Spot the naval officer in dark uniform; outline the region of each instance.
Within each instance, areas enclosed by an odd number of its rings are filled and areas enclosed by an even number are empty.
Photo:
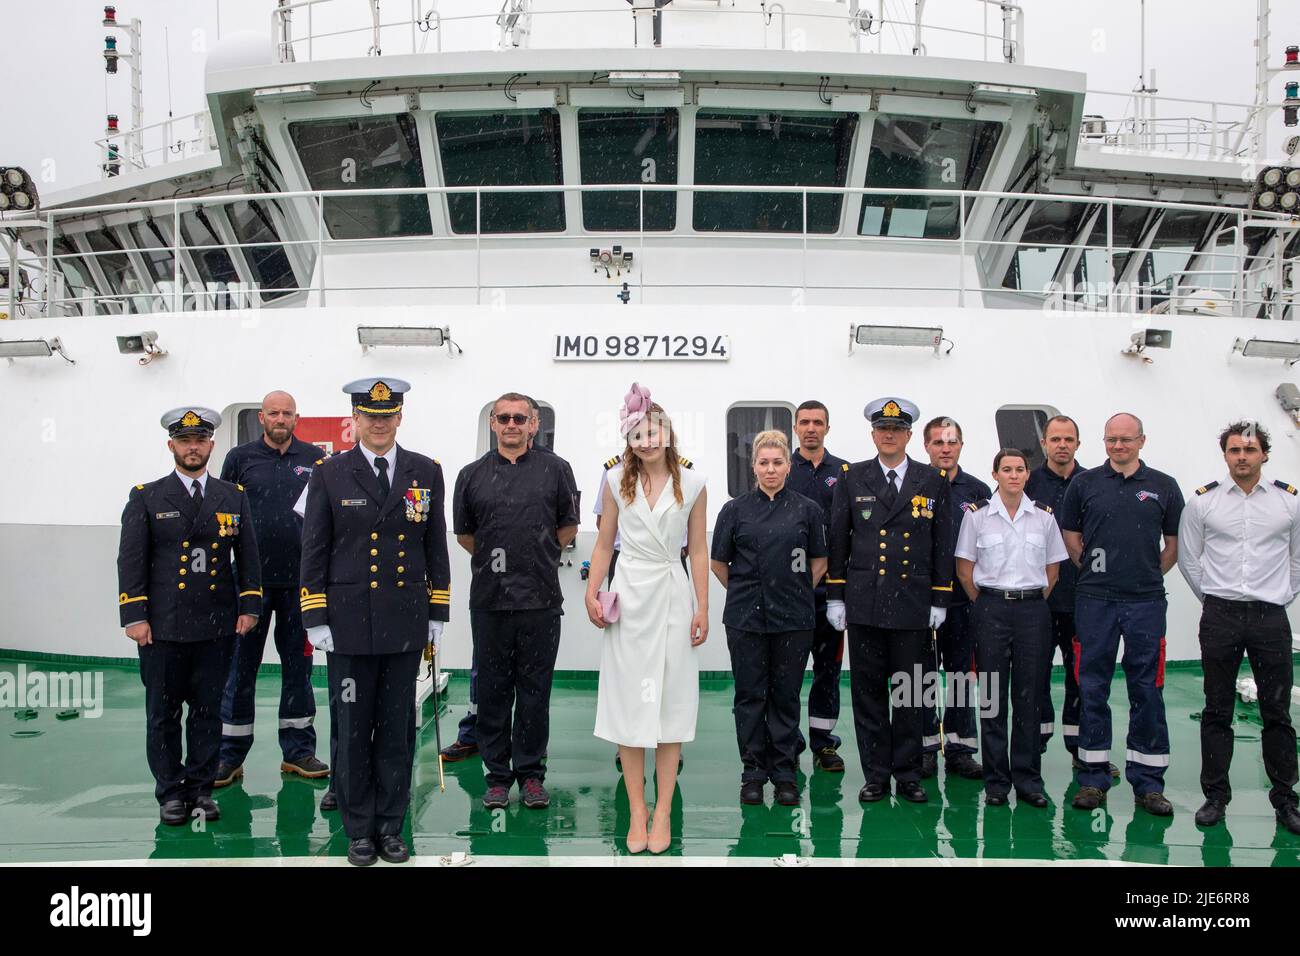
[[[404,862],[410,852],[399,834],[408,807],[414,754],[415,684],[422,653],[428,642],[436,643],[449,614],[450,572],[446,541],[443,476],[439,463],[395,444],[408,382],[370,377],[343,386],[351,397],[358,444],[349,452],[318,462],[308,485],[303,532],[300,597],[303,620],[313,645],[328,652],[329,689],[338,728],[333,787],[350,842],[348,859],[356,865],[374,864],[377,854],[389,862]]]
[[[164,824],[182,825],[191,813],[213,822],[221,814],[210,796],[217,773],[221,733],[220,705],[235,636],[252,630],[261,611],[260,559],[244,487],[209,476],[206,469],[221,416],[208,408],[182,408],[167,412],[160,421],[168,433],[176,470],[155,482],[134,486],[123,513],[118,561],[120,623],[138,647],[142,680],[146,689],[147,753]],[[181,704],[190,706],[186,726],[186,759],[182,759]]]
[[[869,803],[888,796],[891,776],[898,782],[898,795],[914,803],[929,800],[920,782],[923,690],[922,671],[931,631],[942,625],[952,593],[954,567],[952,517],[947,505],[949,486],[945,472],[909,458],[905,451],[919,409],[907,400],[887,397],[870,402],[865,409],[879,455],[871,460],[844,466],[843,477],[836,485],[831,510],[827,618],[836,629],[847,626],[854,722],[866,780],[858,799]],[[891,696],[901,703],[893,708],[891,725]]]

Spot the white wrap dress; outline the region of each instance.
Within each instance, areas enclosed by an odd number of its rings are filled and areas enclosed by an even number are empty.
[[[621,548],[611,589],[619,595],[620,619],[600,632],[603,643],[600,667],[595,736],[628,747],[656,748],[661,743],[686,742],[694,739],[699,700],[698,651],[691,644],[691,623],[696,607],[694,592],[681,561],[681,548],[690,512],[706,482],[690,469],[681,469],[682,504],[677,504],[670,481],[651,510],[641,483],[637,482],[635,501],[628,505],[618,492],[623,472],[621,465],[606,472],[606,480],[617,503]]]

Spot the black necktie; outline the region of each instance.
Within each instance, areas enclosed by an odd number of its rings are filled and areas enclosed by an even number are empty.
[[[198,480],[194,480],[192,484],[192,497],[197,511],[201,509],[203,501],[203,497],[202,486]]]
[[[891,470],[886,473],[887,485],[883,498],[886,508],[892,508],[896,500],[897,493],[895,483],[897,476],[896,471]]]
[[[386,500],[390,492],[391,487],[388,475],[388,462],[386,458],[382,457],[376,457],[375,461],[375,465],[378,470],[378,476],[382,499]]]

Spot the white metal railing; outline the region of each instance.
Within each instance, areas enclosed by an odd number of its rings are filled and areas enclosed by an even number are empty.
[[[818,28],[822,35],[844,38],[832,48],[862,52],[927,54],[925,35],[933,34],[966,44],[966,58],[1024,62],[1024,15],[1019,5],[999,0],[965,0],[982,7],[982,27],[968,29],[922,21],[923,4],[916,4],[917,16],[905,19],[889,16],[886,0],[840,0],[844,13],[827,13],[795,8],[798,0],[732,0],[702,7],[670,6],[659,8],[640,0],[640,5],[614,0],[601,7],[574,5],[558,9],[538,8],[532,0],[505,0],[500,10],[450,15],[438,8],[437,0],[407,0],[402,13],[385,20],[382,7],[372,6],[367,22],[317,27],[317,19],[338,11],[345,1],[354,21],[361,19],[354,0],[297,0],[274,8],[270,21],[280,63],[350,56],[496,49],[533,45],[536,28],[560,17],[582,17],[589,24],[598,18],[627,46],[673,46],[662,41],[669,25],[718,16],[761,37],[760,48],[801,50],[827,48],[808,36],[808,28]],[[334,53],[318,49],[322,40],[350,39]],[[734,31],[726,38],[742,48],[752,45]],[[457,42],[444,44],[445,33],[459,26]],[[996,8],[996,23],[990,24],[990,8]],[[573,33],[563,32],[569,46]]]
[[[1257,147],[1256,115],[1272,107],[1265,105],[1159,96],[1142,92],[1122,93],[1089,89],[1086,95],[1083,120],[1080,127],[1080,142],[1132,148],[1145,151],[1171,152],[1203,158],[1229,159],[1253,155]]]
[[[980,202],[1028,201],[1102,206],[1097,222],[1105,224],[1105,281],[1091,303],[1110,312],[1137,311],[1143,302],[1171,294],[1160,285],[1125,288],[1116,284],[1115,256],[1129,253],[1146,254],[1148,248],[1116,246],[1113,227],[1116,206],[1216,213],[1227,218],[1217,233],[1234,230],[1231,251],[1213,250],[1214,264],[1183,270],[1193,276],[1221,271],[1235,315],[1247,315],[1263,309],[1273,318],[1282,318],[1290,305],[1300,303],[1300,257],[1282,258],[1283,247],[1300,228],[1300,219],[1231,207],[1127,199],[997,191],[736,185],[573,184],[306,191],[189,197],[49,210],[26,224],[40,239],[60,234],[60,222],[90,215],[134,211],[170,220],[172,244],[152,248],[58,254],[46,242],[42,273],[50,278],[36,311],[182,311],[197,298],[257,307],[256,289],[187,287],[183,263],[191,252],[215,247],[184,244],[179,219],[186,210],[257,200],[310,201],[311,234],[276,242],[223,244],[234,256],[251,249],[304,247],[315,252],[312,282],[275,291],[313,294],[306,305],[325,305],[328,293],[473,290],[477,303],[485,290],[502,288],[502,282],[483,280],[483,252],[528,242],[581,250],[618,238],[629,251],[635,242],[637,268],[626,276],[630,295],[643,304],[654,288],[754,288],[943,293],[951,304],[984,306],[982,293],[1023,293],[1087,304],[1088,296],[1072,297],[1063,289],[1017,290],[969,282],[968,271],[979,252],[1000,247],[1100,250],[1100,240],[1081,244],[997,239],[968,235],[968,216]],[[612,192],[638,195],[639,228],[596,232],[483,233],[482,202],[485,194],[580,193]],[[324,202],[332,198],[474,195],[476,228],[470,233],[341,239],[329,236],[324,224]],[[679,226],[673,231],[646,230],[644,196],[652,192],[787,195],[801,196],[801,229],[797,232],[698,232]],[[884,197],[905,204],[918,197],[942,197],[957,200],[956,236],[940,238],[882,235],[839,234],[807,231],[809,196]],[[794,249],[801,253],[799,282],[694,282],[679,273],[662,279],[648,274],[646,249],[688,244],[697,250],[702,238],[731,249],[737,244]],[[346,286],[327,282],[326,253],[422,245],[427,249],[474,249],[474,274],[459,281],[409,285]],[[897,249],[910,247],[936,255],[935,280],[925,284],[835,285],[808,282],[808,257],[836,248]],[[65,258],[85,262],[125,253],[168,252],[173,268],[172,281],[113,292],[97,290],[91,295],[62,295],[57,288]],[[1281,237],[1270,257],[1250,256],[1243,240],[1247,227],[1275,230]],[[506,288],[591,288],[589,278],[579,281],[518,282]],[[26,261],[16,244],[6,243],[11,274]],[[18,314],[12,288],[9,315]],[[943,268],[952,268],[951,281],[943,282]],[[870,275],[869,259],[859,273]]]
[[[137,129],[119,131],[94,141],[101,158],[101,172],[105,178],[135,169],[154,167],[205,153],[216,148],[209,111],[203,110],[154,123]]]

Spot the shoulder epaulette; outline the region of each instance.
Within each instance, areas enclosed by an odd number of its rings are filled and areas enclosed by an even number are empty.
[[[621,458],[616,456],[605,462],[603,466],[605,470],[609,470],[617,465],[621,462]]]
[[[315,461],[315,465],[317,466],[321,465],[325,462],[326,458],[322,458]]]
[[[693,462],[689,459],[679,456],[678,460],[681,466],[689,469],[693,469]]]
[[[1297,495],[1297,489],[1292,485],[1280,480],[1275,480],[1274,485],[1284,490],[1292,495]]]
[[[1221,483],[1217,480],[1208,483],[1196,489],[1195,495],[1202,495],[1215,488]],[[1279,486],[1288,487],[1281,482],[1276,482]]]
[[[1035,501],[1034,503],[1036,507],[1044,511],[1049,514],[1053,513],[1053,509],[1048,505],[1044,503],[1039,501]]]
[[[434,458],[433,460],[432,458],[433,463],[440,466],[440,462],[438,459]]]
[[[843,465],[842,463],[842,471],[847,473],[850,469],[850,465],[848,463],[844,463]]]
[[[139,484],[135,485],[135,490],[143,490],[145,486],[144,484]]]
[[[969,512],[975,512],[989,504],[989,499],[979,499],[967,502],[962,505],[962,510]]]
[[[240,492],[244,492],[245,488],[242,484],[236,483],[236,486]]]
[[[946,477],[947,473],[945,469],[940,468],[938,471],[940,477]]]

